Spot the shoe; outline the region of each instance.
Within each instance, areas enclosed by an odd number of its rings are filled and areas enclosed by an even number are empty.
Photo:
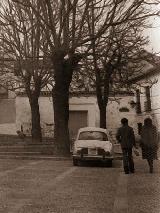
[[[129,174],[129,172],[125,172],[125,174]]]

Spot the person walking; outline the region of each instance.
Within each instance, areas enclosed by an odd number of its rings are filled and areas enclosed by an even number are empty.
[[[157,159],[158,141],[158,135],[156,127],[152,124],[152,120],[151,118],[147,118],[144,120],[144,124],[142,128],[141,135],[141,140],[140,144],[142,151],[142,158],[147,160],[149,167],[149,172],[152,173],[153,173],[153,163],[154,159]]]
[[[117,141],[120,143],[122,151],[123,157],[123,165],[125,174],[134,173],[135,171],[133,158],[132,153],[132,149],[134,145],[136,149],[135,137],[134,133],[133,128],[128,125],[128,119],[126,118],[122,118],[121,121],[122,127],[119,128],[117,132],[116,137]]]

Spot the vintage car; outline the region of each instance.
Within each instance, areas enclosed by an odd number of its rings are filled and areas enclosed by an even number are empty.
[[[77,135],[76,141],[74,142],[73,149],[73,156],[72,154],[73,160],[73,165],[75,166],[79,165],[79,162],[82,161],[93,161],[93,160],[105,162],[110,166],[112,166],[113,154],[113,146],[111,142],[109,140],[109,135],[106,129],[94,127],[87,127],[83,128],[80,128]]]

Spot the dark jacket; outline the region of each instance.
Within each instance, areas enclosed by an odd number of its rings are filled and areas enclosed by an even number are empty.
[[[133,148],[131,147],[135,146],[135,137],[134,133],[133,128],[129,127],[131,126],[125,125],[121,127],[120,127],[117,132],[116,137],[116,138],[121,145],[122,148]]]
[[[141,137],[141,145],[143,145],[150,148],[155,147],[159,146],[158,145],[158,135],[156,127],[153,125],[149,126],[145,126],[145,124],[142,128]]]
[[[145,126],[145,124],[142,128],[141,137],[141,141],[140,145],[142,149],[142,158],[145,159],[157,159],[158,142],[158,135],[156,127],[153,125],[149,126]]]

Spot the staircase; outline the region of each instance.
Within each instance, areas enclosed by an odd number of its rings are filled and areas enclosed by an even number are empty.
[[[69,159],[67,155],[67,157],[57,155],[54,145],[53,138],[43,138],[43,141],[40,143],[33,143],[30,136],[29,138],[28,136],[24,139],[22,139],[16,135],[6,135],[0,134],[0,159],[10,159],[14,158],[19,159],[56,159],[60,160]],[[120,144],[117,144],[115,138],[115,132],[112,132],[112,140],[114,152],[114,158],[116,159],[120,159],[122,158],[122,154],[120,146]]]
[[[19,138],[18,136],[12,135],[2,135],[1,133],[0,138],[0,158],[15,158],[28,159],[40,158],[38,159],[48,158],[48,159],[54,156],[55,154],[53,139],[51,138],[44,138],[42,143],[37,143],[33,144],[31,140],[31,137],[27,137],[24,139]]]

